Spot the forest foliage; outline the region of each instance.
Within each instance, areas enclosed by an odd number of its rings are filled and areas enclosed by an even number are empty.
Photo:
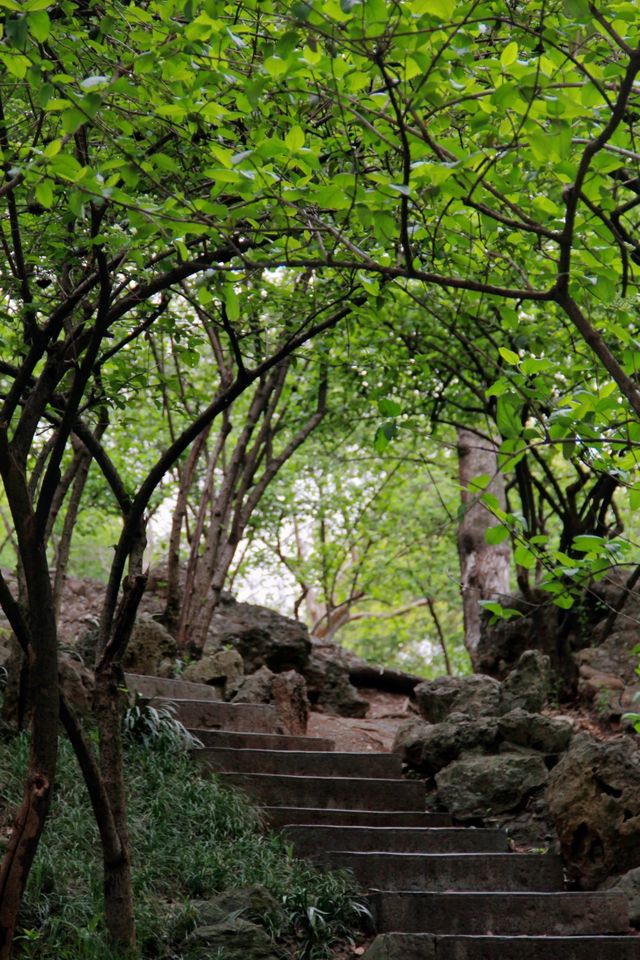
[[[16,547],[19,590],[0,575],[0,604],[29,662],[34,730],[22,805],[0,877],[0,957],[8,957],[17,910],[49,807],[56,770],[59,713],[82,766],[105,849],[105,920],[113,943],[134,950],[135,935],[117,695],[121,662],[145,585],[146,526],[165,501],[172,504],[167,621],[197,653],[222,590],[249,556],[281,562],[319,626],[338,614],[385,613],[418,601],[453,601],[452,546],[444,531],[456,521],[455,431],[472,428],[483,443],[496,441],[507,493],[504,505],[488,490],[489,475],[475,479],[476,498],[493,516],[488,543],[511,542],[518,587],[526,597],[539,588],[561,609],[570,610],[595,576],[634,565],[633,527],[624,524],[640,501],[637,461],[640,406],[637,308],[640,25],[633,2],[574,0],[375,0],[72,2],[0,0],[1,293],[0,308],[0,464],[8,542]],[[114,531],[99,622],[96,673],[98,755],[58,693],[57,618],[78,522]],[[190,602],[181,610],[175,587],[185,558]],[[278,543],[303,517],[306,541]]]

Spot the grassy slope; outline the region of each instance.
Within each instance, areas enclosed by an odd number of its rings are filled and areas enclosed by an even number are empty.
[[[180,941],[195,920],[189,899],[202,899],[226,888],[261,883],[283,904],[283,915],[267,918],[268,929],[289,955],[319,957],[358,927],[359,911],[350,881],[344,876],[318,873],[305,863],[294,859],[280,837],[262,833],[258,812],[239,795],[219,786],[213,779],[201,779],[184,750],[133,745],[127,751],[131,842],[135,857],[134,882],[139,940],[143,957],[181,959]],[[29,883],[23,913],[19,956],[48,960],[113,960],[102,935],[101,874],[100,846],[83,782],[68,743],[61,743],[59,778],[52,812]],[[19,798],[28,742],[24,735],[0,743],[0,810],[9,811]]]

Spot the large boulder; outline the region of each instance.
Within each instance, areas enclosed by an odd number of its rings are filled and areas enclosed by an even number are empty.
[[[550,660],[547,656],[535,650],[527,650],[520,657],[514,669],[508,675],[502,685],[500,693],[500,712],[505,713],[518,708],[534,713],[541,711],[548,701],[550,690]]]
[[[335,647],[335,658],[329,656],[325,650],[314,650],[305,673],[307,681],[310,702],[320,711],[332,715],[361,718],[366,716],[369,706],[368,701],[359,695],[349,678],[349,667],[347,658],[342,656],[340,648]]]
[[[225,696],[231,689],[235,689],[244,674],[244,666],[242,658],[235,649],[224,649],[217,652],[204,656],[201,660],[191,663],[185,670],[182,677],[186,681],[202,683],[219,688],[221,695]]]
[[[124,670],[130,673],[167,677],[171,676],[177,651],[176,642],[173,636],[159,623],[149,617],[142,617],[135,623],[123,660]]]
[[[636,742],[628,736],[609,741],[598,741],[586,734],[576,737],[551,774],[546,797],[560,840],[562,853],[571,878],[585,889],[593,889],[613,874],[619,874],[640,866],[640,751]]]
[[[431,777],[457,759],[464,752],[478,751],[483,753],[496,750],[497,744],[498,725],[495,719],[462,720],[456,723],[448,722],[436,724],[428,724],[421,720],[414,718],[403,723],[398,729],[392,751],[401,756],[404,762],[424,775]]]
[[[422,717],[429,722],[435,724],[443,722],[453,713],[461,713],[471,717],[479,717],[496,716],[500,711],[500,684],[493,678],[481,674],[461,677],[441,677],[423,682],[415,687],[415,698],[418,709]]]
[[[545,784],[549,775],[542,757],[536,754],[503,754],[499,756],[466,756],[452,763],[435,776],[439,798],[450,813],[460,820],[486,817],[519,809],[531,793]]]
[[[568,748],[573,729],[572,723],[567,719],[560,717],[553,717],[535,713],[530,713],[518,707],[498,719],[498,730],[501,739],[509,744],[541,752],[546,755],[560,754]]]
[[[237,685],[232,699],[233,703],[256,704],[269,704],[272,700],[272,687],[275,674],[268,667],[263,665],[259,669],[243,678]]]
[[[213,616],[203,654],[207,656],[227,646],[235,648],[242,657],[248,674],[265,665],[275,673],[293,669],[303,673],[310,655],[311,643],[306,626],[298,621],[281,615],[265,607],[244,603],[227,602],[218,607]]]

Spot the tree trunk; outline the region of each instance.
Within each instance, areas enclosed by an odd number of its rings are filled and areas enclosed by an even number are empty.
[[[31,749],[22,802],[14,823],[8,846],[0,871],[0,960],[6,960],[10,957],[18,910],[26,883],[37,849],[49,808],[57,764],[59,695],[58,682],[57,637],[48,567],[43,545],[34,543],[30,537],[20,545],[27,580],[31,642],[29,648],[29,684],[32,704]]]
[[[458,527],[458,546],[460,563],[465,639],[465,645],[474,663],[479,642],[482,610],[479,601],[494,599],[509,592],[510,544],[508,540],[498,545],[488,545],[485,538],[486,530],[498,523],[491,513],[478,499],[478,494],[468,488],[472,480],[481,475],[488,475],[491,479],[486,489],[498,499],[501,508],[505,510],[505,497],[504,478],[498,469],[497,448],[494,442],[466,429],[459,429],[458,436],[459,474],[461,489],[461,501],[464,512]]]

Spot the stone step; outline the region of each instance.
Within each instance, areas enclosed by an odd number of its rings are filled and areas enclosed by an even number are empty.
[[[508,848],[508,837],[504,831],[496,829],[452,828],[443,827],[415,828],[348,826],[308,825],[287,825],[282,833],[292,843],[297,854],[301,856],[313,856],[329,850],[341,850],[365,852],[381,851],[398,853],[493,852],[506,852]]]
[[[406,933],[520,935],[623,934],[629,930],[629,911],[626,896],[616,892],[576,893],[445,893],[374,891],[369,898],[378,932],[402,931]]]
[[[232,730],[245,732],[278,733],[278,723],[275,708],[269,705],[237,704],[218,701],[208,701],[202,700],[154,698],[151,704],[158,705],[173,703],[176,718],[189,728]]]
[[[287,776],[401,779],[402,775],[402,763],[400,757],[390,754],[345,753],[278,750],[257,750],[249,749],[237,750],[226,748],[206,748],[192,750],[193,757],[209,770],[258,774],[275,774]]]
[[[640,960],[640,938],[636,936],[565,937],[543,936],[539,937],[465,936],[434,936],[427,934],[412,934],[390,933],[378,936],[364,956],[364,960]]]
[[[220,690],[202,683],[195,683],[179,679],[154,677],[154,676],[125,673],[125,681],[128,689],[137,693],[146,698],[154,698],[159,697],[167,699],[211,701],[222,702]]]
[[[267,774],[221,773],[217,775],[220,782],[242,790],[263,806],[294,806],[312,808],[316,806],[355,810],[406,810],[421,811],[424,805],[424,786],[421,782],[390,779],[289,776]]]
[[[353,826],[374,828],[383,827],[407,828],[444,827],[451,825],[451,817],[447,814],[400,810],[360,810],[346,809],[278,806],[266,806],[261,809],[266,821],[274,828],[300,824],[305,825]]]
[[[206,748],[217,748],[271,750],[313,751],[331,751],[335,748],[334,741],[323,738],[277,734],[264,734],[192,728],[188,731],[201,742]]]
[[[340,851],[331,850],[315,859],[331,868],[351,869],[361,886],[381,890],[420,890],[432,892],[461,891],[545,891],[561,890],[563,886],[563,874],[560,857],[553,855],[498,853],[425,854]]]

